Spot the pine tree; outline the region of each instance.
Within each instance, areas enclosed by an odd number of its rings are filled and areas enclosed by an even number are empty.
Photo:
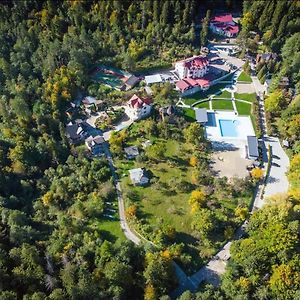
[[[153,3],[153,21],[156,25],[159,21],[159,17],[160,9],[158,0],[154,0]]]
[[[161,24],[163,25],[167,25],[169,17],[169,3],[170,3],[169,1],[165,1],[163,5],[162,10],[160,21]]]
[[[260,81],[262,81],[263,76],[266,75],[267,71],[267,69],[266,65],[263,65],[263,66],[259,72],[258,72],[257,76]]]
[[[207,10],[206,15],[206,16],[203,21],[200,36],[200,44],[201,46],[205,46],[207,42],[208,37],[209,27],[210,14],[211,14],[210,10]]]
[[[286,7],[286,1],[278,1],[272,18],[272,21],[270,29],[271,29],[271,39],[269,40],[272,40],[276,35],[278,27],[282,18],[285,13],[284,14]]]
[[[274,12],[275,4],[274,0],[271,0],[273,1],[268,2],[265,7],[260,17],[259,21],[258,28],[261,32],[265,32],[272,18],[273,12]]]

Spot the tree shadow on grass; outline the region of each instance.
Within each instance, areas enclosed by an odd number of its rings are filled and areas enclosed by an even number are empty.
[[[170,190],[164,189],[166,190],[161,190],[162,194],[168,196],[174,196],[178,193],[174,190]]]
[[[194,237],[191,235],[184,232],[176,232],[176,240],[179,242],[181,242],[185,244],[195,244],[198,240]]]
[[[117,237],[112,234],[110,234],[112,233],[106,230],[100,230],[100,233],[103,238],[104,239],[114,243],[117,239]]]
[[[188,166],[188,164],[187,160],[183,159],[179,157],[168,157],[168,160],[177,165],[178,166]]]
[[[152,216],[153,218],[153,214],[143,211],[140,209],[139,208],[136,215],[139,220],[145,219],[146,220],[151,218]]]

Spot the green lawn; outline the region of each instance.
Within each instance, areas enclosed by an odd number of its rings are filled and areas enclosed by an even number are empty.
[[[207,96],[202,93],[204,92],[198,92],[188,97],[183,97],[182,99],[185,104],[190,105],[191,105],[197,101],[202,100],[204,100],[208,98]]]
[[[246,102],[235,101],[236,107],[239,114],[240,115],[250,115],[251,113],[251,104],[245,103]]]
[[[212,102],[212,105],[213,109],[228,110],[233,110],[232,101],[230,100],[219,100],[215,98],[214,98]]]
[[[120,221],[118,220],[112,221],[114,220],[102,220],[98,222],[97,227],[98,228],[100,229],[103,235],[107,240],[112,241],[113,241],[119,238],[122,240],[124,240],[126,239],[124,234],[123,233],[120,225]]]
[[[214,85],[204,92],[202,91],[196,93],[190,96],[183,97],[182,99],[186,105],[191,105],[197,101],[202,100],[204,100],[220,91],[226,87],[227,83],[219,83],[215,85]]]
[[[193,107],[200,108],[204,108],[209,109],[209,101],[205,101],[205,102],[198,103],[198,104]]]
[[[195,113],[194,109],[190,108],[184,108],[182,109],[185,117],[187,121],[194,121],[195,119]]]
[[[134,167],[143,167],[152,172],[152,178],[155,178],[155,182],[145,187],[136,187],[131,185],[129,176],[122,176],[121,182],[125,199],[128,191],[135,191],[139,196],[134,202],[140,208],[140,217],[145,218],[147,223],[154,229],[164,224],[174,226],[176,231],[188,234],[191,232],[190,226],[191,222],[190,208],[188,203],[188,199],[190,195],[190,191],[183,192],[176,189],[176,180],[181,180],[191,182],[192,170],[188,163],[192,150],[192,146],[187,143],[183,143],[173,140],[159,140],[166,145],[165,160],[156,162],[149,161],[141,162],[134,162]],[[125,172],[126,175],[129,173]]]
[[[231,99],[231,92],[226,91],[228,90],[223,90],[221,94],[216,95],[215,98],[227,98]]]
[[[125,172],[126,176],[121,176],[121,183],[126,207],[133,204],[137,206],[137,221],[129,221],[134,228],[145,237],[155,242],[155,238],[159,229],[165,226],[171,226],[175,228],[176,232],[176,242],[186,244],[185,252],[190,254],[194,259],[189,265],[192,273],[199,268],[203,262],[199,255],[199,249],[197,249],[197,239],[192,236],[192,231],[191,227],[192,217],[188,200],[190,196],[190,190],[183,191],[177,188],[179,182],[186,182],[190,185],[193,169],[188,162],[192,152],[192,145],[169,139],[170,140],[158,140],[166,145],[165,160],[156,162],[150,161],[139,162],[135,161],[135,167],[143,167],[152,173],[152,181],[150,185],[145,187],[132,186],[129,176],[127,171]],[[191,187],[192,191],[196,187],[192,185]]]
[[[148,223],[152,230],[153,231],[162,225],[169,225],[174,227],[179,232],[183,232],[189,235],[191,231],[190,227],[191,221],[190,207],[189,209],[188,201],[190,194],[173,191],[174,183],[172,187],[172,181],[176,178],[184,177],[185,180],[190,181],[191,175],[191,171],[185,172],[174,166],[171,167],[167,162],[161,162],[156,164],[143,164],[146,169],[151,171],[158,182],[147,187],[135,187],[131,186],[129,177],[124,177],[122,180],[122,185],[125,196],[128,191],[135,191],[140,196],[138,201],[134,203],[138,205],[139,213],[139,217],[144,219],[143,221]]]
[[[234,95],[235,99],[248,101],[250,102],[254,102],[256,99],[256,94],[254,93],[246,93],[238,94],[240,93],[235,93]]]
[[[238,78],[237,81],[247,82],[251,83],[252,81],[251,77],[247,74],[244,72],[242,72]]]

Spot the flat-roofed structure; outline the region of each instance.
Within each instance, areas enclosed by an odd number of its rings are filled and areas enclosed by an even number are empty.
[[[145,76],[145,80],[147,85],[156,84],[154,83],[159,83],[163,82],[163,79],[161,75],[159,74],[154,74],[156,75],[151,75]]]
[[[195,108],[195,110],[196,122],[201,123],[206,123],[208,121],[207,110],[204,108]]]
[[[256,160],[259,156],[258,147],[258,141],[256,137],[257,136],[247,136],[247,152],[248,158]]]

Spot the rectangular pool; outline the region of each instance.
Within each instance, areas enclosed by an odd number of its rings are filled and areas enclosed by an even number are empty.
[[[236,137],[238,136],[237,127],[237,123],[235,123],[239,121],[235,120],[230,120],[220,119],[219,122],[221,134],[221,136],[226,137]]]

